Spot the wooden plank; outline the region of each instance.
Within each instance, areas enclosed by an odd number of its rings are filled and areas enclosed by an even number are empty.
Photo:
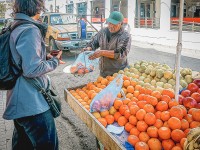
[[[105,127],[100,123],[98,121],[89,111],[82,106],[77,99],[73,97],[69,91],[70,90],[65,89],[64,93],[65,95],[65,99],[69,105],[79,118],[84,122],[97,138],[105,147],[106,149],[111,150],[125,150],[125,148],[111,133],[107,131]]]

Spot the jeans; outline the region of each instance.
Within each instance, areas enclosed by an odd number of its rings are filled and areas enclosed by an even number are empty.
[[[58,150],[58,139],[54,119],[50,111],[51,110],[49,110],[45,112],[37,115],[15,119],[14,122],[14,126],[15,126],[13,134],[12,143],[12,149],[15,150]]]

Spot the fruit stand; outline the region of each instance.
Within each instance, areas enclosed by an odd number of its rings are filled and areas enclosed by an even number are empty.
[[[65,98],[67,102],[72,109],[80,119],[84,122],[97,138],[98,139],[101,141],[104,146],[108,149],[122,150],[125,149],[121,143],[110,133],[109,133],[103,125],[99,122],[98,121],[86,108],[81,105],[79,101],[75,98],[74,97],[69,91],[69,89],[65,89]],[[75,89],[77,89],[76,87]]]
[[[67,102],[81,120],[85,123],[98,139],[104,145],[106,149],[127,149],[126,145],[115,135],[107,130],[108,125],[116,125],[120,127],[124,127],[124,132],[128,133],[127,137],[123,137],[130,145],[136,149],[144,148],[155,149],[154,145],[159,149],[174,149],[181,150],[184,148],[188,150],[192,148],[196,149],[200,148],[200,136],[196,136],[200,134],[200,121],[199,117],[200,113],[200,80],[193,80],[192,75],[192,70],[188,68],[181,68],[180,75],[180,94],[178,100],[175,100],[175,71],[167,65],[153,62],[139,61],[134,64],[131,64],[130,67],[120,71],[112,76],[107,76],[106,78],[98,77],[96,81],[87,84],[73,89],[65,89],[65,98]],[[125,98],[122,93],[118,93],[116,98],[109,109],[104,111],[91,112],[93,100],[104,91],[107,91],[107,89],[120,73],[122,75],[123,81],[121,89],[125,95]],[[100,105],[105,106],[105,102]]]

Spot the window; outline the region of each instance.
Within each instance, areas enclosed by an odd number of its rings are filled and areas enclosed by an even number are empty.
[[[119,11],[123,14],[124,18],[124,23],[127,23],[129,21],[127,20],[128,14],[128,10],[127,12],[128,8],[128,0],[111,0],[111,10],[110,8],[111,12],[114,11]]]
[[[160,28],[160,9],[159,7],[161,6],[156,7],[155,0],[137,0],[136,3],[136,9],[135,26],[137,28]]]
[[[100,23],[102,21],[103,23],[105,20],[105,0],[93,0],[91,3],[91,9],[92,13],[91,20],[92,23]],[[102,20],[101,21],[101,16],[102,16]]]
[[[68,4],[70,5],[66,5],[66,13],[73,14],[73,12],[74,4]]]
[[[84,18],[86,17],[87,13],[87,3],[85,2],[81,3],[78,3],[77,6],[77,14],[80,15]]]
[[[200,32],[200,6],[197,5],[199,5],[198,2],[194,2],[194,1],[190,3],[186,3],[184,4],[183,17],[184,15],[183,22],[183,27],[182,25],[183,31],[189,31]],[[172,0],[171,7],[171,30],[178,30],[179,28],[179,16],[180,6],[180,2],[176,0]]]

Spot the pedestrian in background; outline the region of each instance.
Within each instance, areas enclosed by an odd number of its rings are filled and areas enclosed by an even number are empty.
[[[45,33],[42,24],[39,29],[37,25],[31,24],[33,23],[37,23],[41,13],[44,9],[44,0],[15,0],[13,8],[14,14],[14,23],[20,20],[25,20],[33,22],[29,24],[22,24],[12,31],[10,38],[10,47],[13,59],[17,66],[22,69],[22,75],[17,79],[16,84],[12,90],[7,91],[7,105],[4,113],[3,118],[9,120],[14,120],[14,131],[12,141],[12,149],[15,150],[58,150],[58,140],[56,128],[54,120],[48,105],[42,94],[37,91],[30,83],[28,83],[24,77],[29,78],[37,78],[42,86],[46,89],[48,84],[47,73],[52,71],[56,69],[59,64],[59,58],[61,57],[62,51],[59,52],[57,56],[53,57],[54,56],[49,55],[50,60],[46,60],[46,53],[45,44],[43,38]]]
[[[107,75],[112,75],[120,70],[122,70],[128,66],[128,63],[127,56],[130,50],[131,46],[131,36],[128,32],[124,30],[123,26],[123,22],[124,18],[121,12],[115,11],[110,14],[110,15],[108,19],[106,20],[108,24],[108,27],[101,29],[88,44],[86,48],[82,49],[85,51],[88,50],[96,50],[95,52],[94,54],[90,56],[90,59],[93,59],[100,58],[100,66],[99,64],[100,70],[100,75],[104,77],[109,76]],[[96,49],[100,48],[100,50],[97,50]]]

